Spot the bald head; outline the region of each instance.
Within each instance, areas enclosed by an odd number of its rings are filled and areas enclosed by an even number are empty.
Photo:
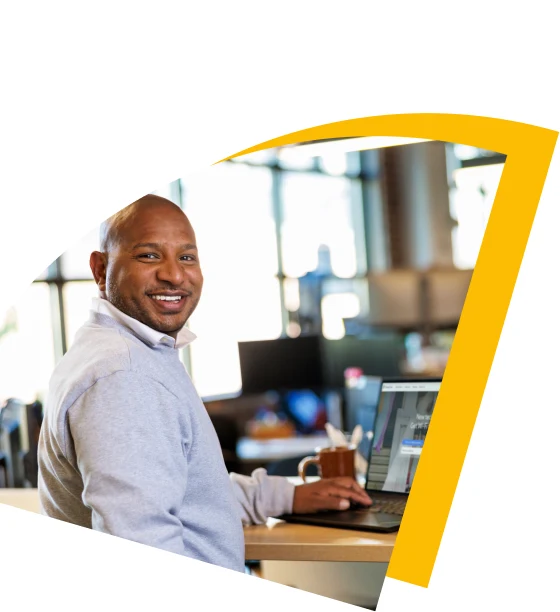
[[[108,219],[101,225],[100,238],[101,252],[91,253],[90,265],[101,294],[121,311],[154,329],[175,337],[198,304],[203,282],[194,230],[181,208],[165,198],[153,195],[147,195],[131,204]]]
[[[107,253],[111,251],[120,241],[122,236],[126,233],[127,228],[134,223],[136,217],[143,214],[153,215],[164,214],[166,210],[171,214],[181,215],[187,219],[181,208],[171,201],[157,195],[149,194],[135,201],[106,220],[101,224],[100,231],[100,248],[102,252]]]

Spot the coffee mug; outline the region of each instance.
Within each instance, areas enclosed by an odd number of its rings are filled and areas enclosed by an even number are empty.
[[[347,447],[332,447],[317,449],[315,456],[311,456],[303,458],[298,466],[298,472],[300,477],[305,483],[306,479],[305,471],[309,465],[314,464],[318,466],[320,476],[323,478],[348,477],[355,479],[355,446]]]

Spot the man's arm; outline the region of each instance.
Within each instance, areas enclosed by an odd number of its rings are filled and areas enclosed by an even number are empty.
[[[180,554],[184,554],[182,527],[177,515],[186,493],[187,467],[184,451],[185,439],[174,406],[174,397],[156,381],[129,371],[121,371],[99,380],[78,399],[68,412],[69,429],[77,463],[84,485],[82,500],[92,511],[92,527],[97,530]]]
[[[277,476],[269,476],[262,467],[253,472],[250,477],[233,473],[229,474],[233,484],[236,497],[240,503],[242,516],[242,521],[244,525],[265,523],[269,517],[279,516],[283,514],[297,514],[318,512],[324,510],[344,510],[349,508],[351,502],[364,505],[371,505],[371,500],[355,480],[348,478],[339,478],[325,479],[315,482],[296,486],[289,482],[286,478]]]
[[[240,504],[241,516],[244,525],[265,523],[268,518],[292,512],[295,486],[285,478],[277,476],[269,476],[262,467],[252,472],[251,476],[246,476],[234,473],[230,473],[235,495]]]

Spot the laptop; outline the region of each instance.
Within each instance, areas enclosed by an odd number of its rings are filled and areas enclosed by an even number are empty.
[[[358,507],[343,511],[328,511],[312,514],[283,515],[279,518],[289,522],[377,532],[393,532],[399,529],[441,383],[441,379],[384,379],[374,416],[373,430],[365,488],[373,503],[371,507]]]

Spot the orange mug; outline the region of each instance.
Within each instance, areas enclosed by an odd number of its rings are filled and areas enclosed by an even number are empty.
[[[318,465],[319,473],[322,478],[347,477],[355,478],[355,447],[350,446],[348,447],[332,447],[317,449],[315,456],[311,456],[303,458],[298,466],[298,472],[301,479],[305,482],[306,478],[305,472],[308,466],[312,464]]]

